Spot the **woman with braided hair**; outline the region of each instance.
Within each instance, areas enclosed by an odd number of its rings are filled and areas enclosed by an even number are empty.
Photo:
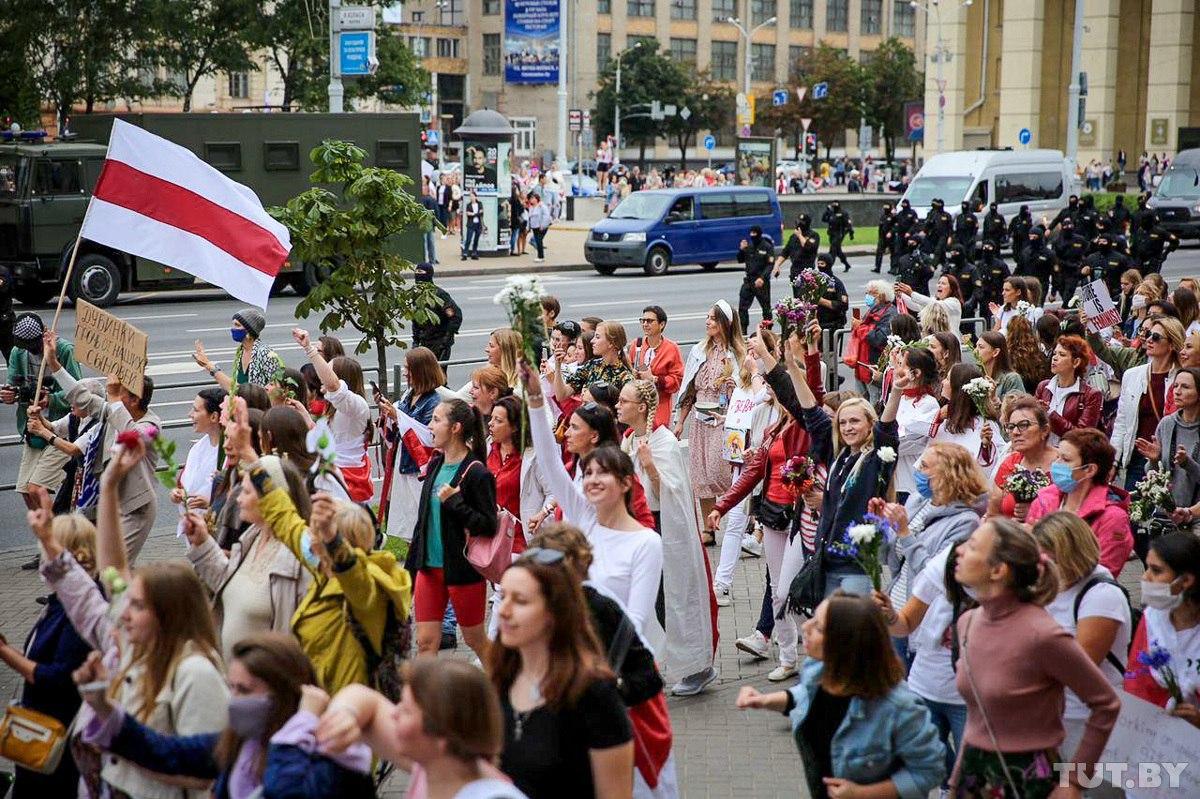
[[[657,609],[666,634],[666,645],[662,655],[663,674],[668,681],[676,681],[671,692],[679,696],[695,695],[718,677],[712,661],[718,638],[716,618],[717,609],[708,560],[696,532],[699,527],[699,506],[693,493],[686,460],[680,442],[668,428],[653,425],[659,395],[654,383],[647,380],[633,380],[624,385],[617,401],[617,420],[629,428],[620,445],[631,458],[662,539],[663,559],[662,595]]]

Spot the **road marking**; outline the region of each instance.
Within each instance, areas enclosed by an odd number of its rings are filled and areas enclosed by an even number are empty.
[[[177,313],[173,314],[161,314],[133,316],[124,316],[118,317],[125,321],[143,321],[148,320],[173,319],[195,317],[200,315],[197,313]]]
[[[194,361],[190,361],[173,362],[153,365],[146,368],[145,373],[149,377],[190,373],[194,373],[198,375],[204,373]],[[159,403],[155,403],[156,408]]]
[[[585,303],[570,302],[570,306],[574,308],[601,307],[619,305],[641,304],[646,301],[641,298],[634,299],[616,300]]]
[[[186,330],[187,333],[201,333],[228,332],[231,328],[227,325],[222,327],[193,329]],[[291,322],[268,324],[264,327],[269,328],[294,328],[300,325],[303,320],[296,319]]]

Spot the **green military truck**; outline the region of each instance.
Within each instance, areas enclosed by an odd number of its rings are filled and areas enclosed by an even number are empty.
[[[0,265],[11,271],[15,296],[25,304],[41,304],[60,291],[73,245],[102,166],[113,119],[119,117],[189,149],[231,179],[252,188],[266,207],[281,204],[311,187],[309,152],[324,139],[351,140],[368,153],[367,164],[395,169],[412,178],[414,193],[420,188],[420,126],[417,114],[316,114],[280,113],[174,114],[82,114],[72,121],[73,138],[65,140],[0,143]],[[175,269],[83,239],[67,296],[84,299],[102,307],[112,305],[123,291],[192,287],[195,278]],[[321,279],[318,265],[289,261],[275,283],[277,289],[290,286],[303,296]],[[413,232],[396,244],[409,260],[422,260],[421,233]]]

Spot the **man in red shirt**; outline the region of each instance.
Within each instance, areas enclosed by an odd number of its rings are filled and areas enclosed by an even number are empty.
[[[638,378],[653,381],[658,393],[658,405],[652,426],[669,425],[673,408],[672,403],[673,396],[681,386],[684,370],[683,360],[678,345],[663,335],[668,318],[662,306],[652,305],[643,309],[640,320],[643,334],[629,344],[628,357]]]

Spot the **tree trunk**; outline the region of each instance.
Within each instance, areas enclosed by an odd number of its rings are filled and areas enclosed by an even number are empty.
[[[183,98],[183,106],[182,110],[185,114],[191,111],[192,96],[193,92],[193,87],[189,86],[185,92]]]
[[[642,171],[646,172],[646,154],[647,142],[643,137],[639,142],[639,165]]]
[[[794,148],[794,160],[800,161],[800,157],[802,141],[802,129],[797,128],[793,130]]]

